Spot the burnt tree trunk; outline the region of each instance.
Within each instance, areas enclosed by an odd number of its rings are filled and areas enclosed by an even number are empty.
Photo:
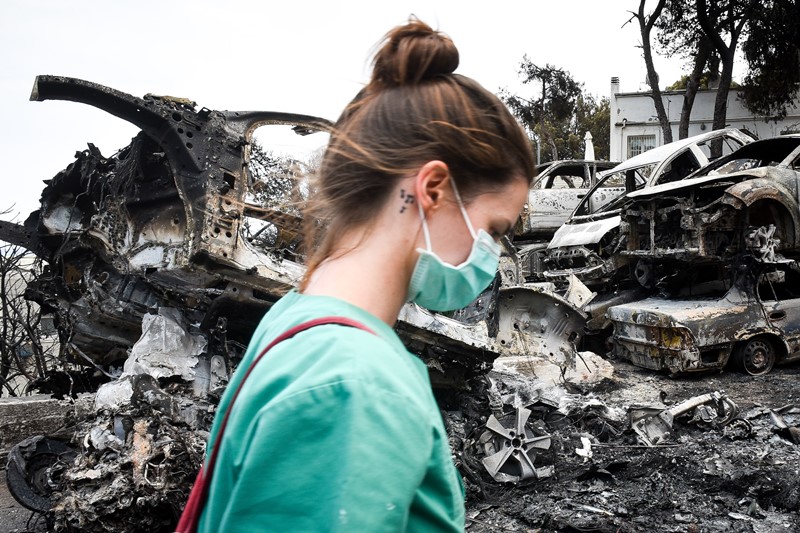
[[[643,55],[645,60],[647,72],[647,80],[651,90],[651,96],[653,100],[657,115],[664,137],[664,144],[672,142],[672,132],[668,117],[663,103],[662,94],[658,84],[658,76],[654,66],[650,41],[650,35],[655,22],[659,17],[666,3],[666,0],[659,0],[658,4],[648,18],[644,12],[646,0],[640,0],[638,12],[632,13],[639,23],[642,42]]]
[[[696,95],[699,89],[700,81],[705,67],[708,62],[711,52],[712,45],[707,37],[700,37],[698,44],[698,51],[694,59],[692,71],[688,79],[684,95],[678,131],[678,138],[683,139],[688,137],[688,133],[691,113]]]
[[[727,98],[730,90],[735,52],[745,24],[750,16],[749,0],[738,1],[732,0],[722,4],[712,2],[710,9],[707,0],[697,0],[696,8],[699,23],[705,35],[709,38],[721,60],[722,68],[715,101],[713,123],[712,130],[721,129],[726,126],[727,116]],[[711,152],[711,157],[719,157],[721,153],[721,143],[712,143]],[[720,35],[723,31],[729,35],[730,43],[726,43]],[[741,6],[741,11],[737,13],[736,6]]]

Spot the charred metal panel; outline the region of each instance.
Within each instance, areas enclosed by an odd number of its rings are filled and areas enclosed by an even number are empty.
[[[503,354],[514,355],[534,354],[548,358],[559,364],[573,366],[577,345],[583,333],[586,317],[585,313],[565,299],[551,292],[535,287],[519,287],[501,290],[498,302],[499,316],[499,330],[497,341],[502,348]]]
[[[710,393],[694,397],[668,409],[663,409],[643,407],[632,407],[629,413],[632,428],[637,434],[642,442],[648,446],[654,446],[668,440],[673,435],[673,421],[682,416],[694,415],[692,419],[707,426],[722,427],[732,422],[740,410],[735,402],[719,391]]]
[[[589,221],[578,224],[571,224],[562,226],[548,245],[548,249],[554,249],[562,247],[578,246],[598,243],[608,231],[616,228],[619,224],[620,220],[620,216],[612,216],[612,217],[595,221]]]
[[[597,252],[587,247],[581,246],[561,248],[548,253],[544,261],[546,268],[542,274],[545,279],[557,281],[563,281],[573,274],[586,283],[607,281],[618,269],[618,261],[614,256],[604,257]]]

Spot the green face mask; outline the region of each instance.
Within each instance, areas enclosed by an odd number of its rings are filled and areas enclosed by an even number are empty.
[[[420,254],[411,278],[408,291],[408,300],[434,311],[448,311],[463,308],[473,301],[494,279],[500,258],[501,248],[488,233],[481,229],[476,234],[465,210],[455,184],[451,178],[452,186],[460,209],[473,240],[472,249],[467,259],[456,267],[441,260],[432,250],[429,232],[424,213],[418,203],[427,249],[417,249]]]

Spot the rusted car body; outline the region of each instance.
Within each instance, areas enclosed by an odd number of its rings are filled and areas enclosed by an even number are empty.
[[[521,217],[521,224],[515,233],[515,240],[520,241],[550,239],[569,217],[572,212],[596,181],[597,173],[616,167],[617,162],[593,160],[558,160],[537,165],[537,177],[528,194],[528,200]]]
[[[623,273],[622,280],[629,280],[628,271],[623,271],[631,262],[631,258],[617,253],[626,249],[624,238],[619,231],[621,207],[625,197],[637,190],[646,190],[656,185],[680,180],[709,163],[714,145],[725,155],[754,140],[737,129],[727,128],[710,132],[664,145],[635,156],[599,176],[597,184],[587,193],[565,224],[555,233],[542,260],[544,279],[558,282],[573,274],[591,288],[602,287],[613,281],[619,281],[618,276]]]
[[[629,360],[638,366],[675,373],[721,370],[731,363],[748,374],[759,375],[768,373],[775,363],[789,362],[800,358],[800,268],[795,261],[783,260],[773,263],[757,263],[737,274],[730,284],[724,278],[696,285],[693,290],[701,296],[686,297],[686,292],[673,298],[653,297],[640,301],[612,307],[607,312],[614,326],[613,353],[618,357]]]
[[[680,182],[666,184],[629,194],[622,218],[621,231],[627,247],[619,254],[623,257],[648,262],[657,269],[672,261],[727,262],[746,251],[766,260],[774,259],[777,253],[791,253],[800,251],[800,134],[792,134],[754,142],[718,160]]]

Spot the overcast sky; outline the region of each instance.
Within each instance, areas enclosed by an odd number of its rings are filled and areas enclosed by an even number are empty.
[[[370,2],[323,0],[287,2],[187,0],[177,1],[1,0],[0,5],[0,45],[4,51],[0,71],[0,115],[2,122],[0,153],[5,168],[2,209],[12,207],[24,217],[38,206],[43,179],[49,179],[73,160],[74,153],[92,142],[107,156],[126,145],[137,131],[132,125],[87,105],[61,101],[29,102],[30,93],[36,74],[54,74],[87,79],[139,97],[149,93],[186,97],[210,109],[288,111],[334,119],[368,78],[368,55],[377,41],[393,26],[403,23],[411,13],[451,36],[461,53],[460,73],[473,77],[494,92],[505,87],[524,96],[526,88],[518,84],[518,66],[525,53],[537,64],[551,63],[568,71],[594,96],[608,96],[611,75],[620,77],[622,91],[635,91],[643,87],[644,69],[636,23],[624,25],[638,1],[561,0],[516,2],[497,0],[492,2],[463,0]],[[680,77],[680,62],[656,59],[662,81]]]

